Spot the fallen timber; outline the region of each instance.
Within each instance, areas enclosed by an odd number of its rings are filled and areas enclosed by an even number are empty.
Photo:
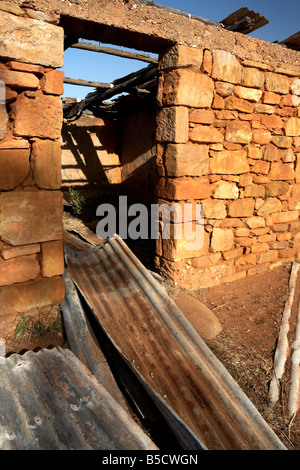
[[[94,249],[79,253],[69,253],[66,257],[69,273],[102,328],[149,395],[153,399],[184,449],[263,450],[282,450],[286,448],[271,429],[228,372],[207,346],[168,295],[141,263],[136,258],[120,238],[116,236]]]

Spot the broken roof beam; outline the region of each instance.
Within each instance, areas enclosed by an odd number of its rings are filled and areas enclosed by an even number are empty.
[[[250,11],[247,7],[243,7],[236,11],[231,14],[221,21],[222,26],[226,29],[232,31],[239,32],[244,34],[248,34],[261,27],[269,23],[269,20],[262,16],[258,13],[256,13],[252,10]]]
[[[294,34],[286,39],[280,42],[279,43],[279,44],[295,50],[300,50],[300,31],[298,31],[298,32]]]
[[[68,77],[65,77],[64,79],[64,83],[74,85],[82,86],[93,87],[103,89],[109,89],[114,87],[115,86],[111,83],[105,83],[80,79],[76,79]]]
[[[102,53],[116,56],[120,57],[142,61],[150,63],[157,63],[159,60],[146,54],[136,53],[131,52],[103,46],[93,44],[86,42],[80,41],[72,44],[68,47],[79,49]]]

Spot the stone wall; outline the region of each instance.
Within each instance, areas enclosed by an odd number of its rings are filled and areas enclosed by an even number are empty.
[[[12,325],[17,313],[48,305],[57,305],[64,299],[64,283],[61,276],[64,269],[62,237],[63,233],[62,218],[61,167],[61,150],[60,141],[62,121],[62,103],[59,95],[63,92],[63,72],[55,69],[63,66],[63,30],[58,26],[26,16],[23,10],[6,2],[2,2],[1,7],[9,11],[0,11],[1,38],[0,51],[0,228],[0,338],[5,339],[7,328]]]
[[[156,264],[182,286],[190,288],[204,287],[234,280],[257,273],[300,257],[300,224],[299,220],[300,198],[300,95],[299,77],[295,72],[240,58],[222,50],[209,51],[183,46],[174,46],[161,56],[159,64],[160,76],[159,81],[157,127],[157,168],[158,172],[157,195],[159,203],[202,203],[204,208],[204,243],[202,248],[193,252],[186,249],[184,240],[168,239],[158,239]]]

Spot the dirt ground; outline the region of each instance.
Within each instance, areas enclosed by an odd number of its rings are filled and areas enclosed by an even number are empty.
[[[281,396],[275,407],[271,409],[268,395],[269,383],[273,374],[273,359],[285,304],[289,295],[289,282],[291,270],[291,264],[230,283],[207,289],[203,289],[193,294],[200,301],[204,303],[213,311],[224,328],[214,339],[206,341],[209,347],[225,366],[230,373],[288,449],[293,450],[300,450],[300,421],[299,416],[289,417],[287,406],[287,400],[290,383],[290,360],[287,361],[285,373],[281,381]],[[300,297],[300,279],[298,279],[295,291],[294,302],[290,319],[290,328],[289,339],[291,345],[294,340],[293,336],[296,324],[297,314]]]

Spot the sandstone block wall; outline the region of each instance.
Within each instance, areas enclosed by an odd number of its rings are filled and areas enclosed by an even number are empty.
[[[204,208],[204,246],[197,251],[186,250],[184,240],[168,239],[158,239],[156,264],[184,286],[194,288],[208,286],[237,279],[263,271],[286,261],[292,261],[300,258],[300,224],[299,220],[300,200],[300,84],[298,73],[281,68],[273,68],[263,63],[239,59],[230,53],[220,50],[211,51],[175,45],[160,58],[157,125],[157,162],[158,178],[156,192],[159,203],[202,203]]]
[[[62,66],[63,50],[63,30],[57,26],[26,16],[23,10],[15,7],[10,11],[0,11],[1,38],[0,49],[0,306],[0,338],[4,340],[7,322],[12,322],[16,314],[47,305],[57,305],[64,299],[64,283],[61,276],[64,269],[62,238],[63,233],[62,216],[63,209],[61,188],[61,150],[60,141],[62,122],[62,104],[60,96],[63,90],[63,72],[54,69]],[[3,2],[2,8],[7,7],[8,2]]]

